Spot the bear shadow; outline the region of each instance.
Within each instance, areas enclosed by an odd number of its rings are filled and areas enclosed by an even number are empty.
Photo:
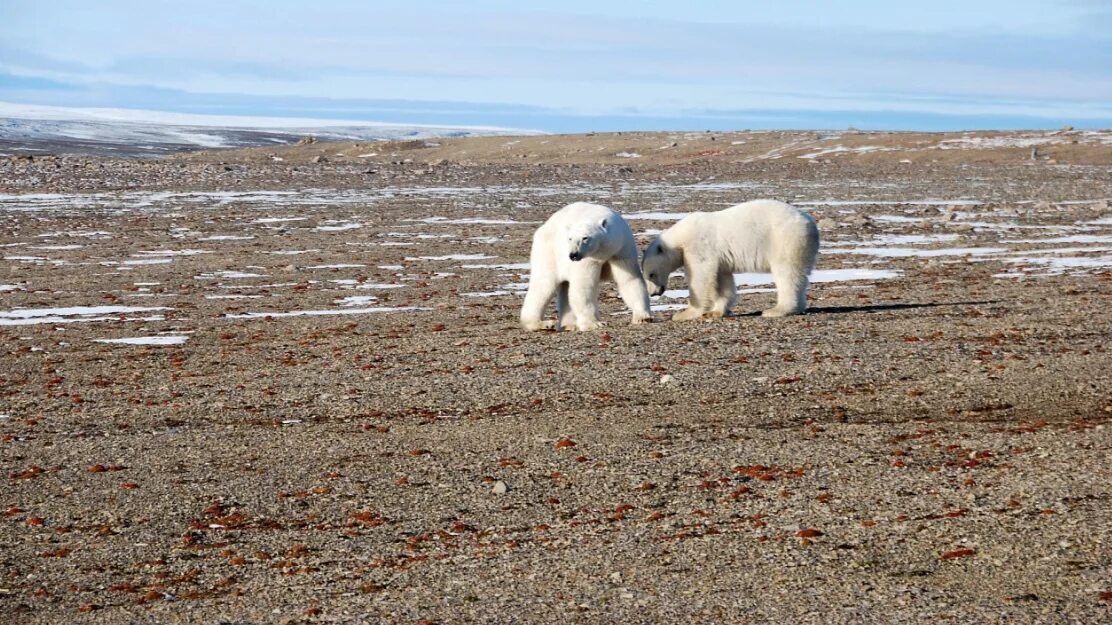
[[[982,301],[941,302],[919,303],[904,303],[834,306],[808,307],[805,314],[832,314],[855,313],[870,313],[953,306],[962,306],[985,305],[998,303],[999,299]],[[753,314],[760,315],[759,311]]]
[[[983,301],[942,302],[920,303],[901,303],[846,306],[824,306],[808,307],[803,316],[815,314],[874,313],[905,310],[954,306],[962,306],[985,305],[999,303],[1000,300],[987,300]],[[734,312],[729,317],[761,317],[761,310],[745,312]]]

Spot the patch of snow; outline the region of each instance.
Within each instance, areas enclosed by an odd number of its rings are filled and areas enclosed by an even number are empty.
[[[226,315],[225,318],[234,319],[252,319],[309,316],[353,315],[357,314],[388,313],[414,311],[431,311],[433,308],[423,307],[405,306],[401,307],[376,307],[338,310],[314,310],[279,312],[255,312]]]
[[[498,264],[467,264],[460,266],[465,269],[489,269],[514,270],[529,269],[531,265],[527,262],[522,263]]]
[[[522,130],[491,126],[464,126],[417,124],[404,124],[355,120],[283,117],[264,117],[181,113],[138,109],[66,107],[0,102],[0,117],[54,121],[119,122],[133,124],[150,124],[164,126],[205,127],[243,129],[283,129],[296,131],[318,128],[365,128],[390,129],[403,132],[413,129],[443,131],[466,131],[499,134],[511,132],[518,134],[543,134],[537,131]]]
[[[952,241],[958,238],[958,234],[934,234],[928,235],[922,234],[904,235],[883,234],[875,236],[867,242],[845,241],[824,241],[822,245],[831,247],[842,246],[883,245],[914,245],[927,244],[938,242]]]
[[[363,264],[332,264],[328,265],[319,265],[302,267],[303,270],[314,270],[331,269],[354,268],[361,268],[367,266]]]
[[[365,306],[378,300],[377,296],[348,296],[335,301],[336,304],[347,307],[350,306]]]
[[[1001,242],[1014,243],[1026,243],[1041,244],[1064,243],[1112,243],[1112,236],[1106,235],[1071,235],[1067,236],[1037,239],[1006,240]]]
[[[390,289],[403,288],[409,286],[404,284],[382,283],[368,283],[370,282],[361,283],[353,279],[336,279],[328,281],[330,282],[344,286],[350,286],[354,288],[367,290],[374,289]]]
[[[903,273],[899,271],[861,268],[848,268],[844,269],[813,270],[810,277],[811,284],[850,281],[878,280],[899,278]],[[771,273],[746,272],[733,274],[735,286],[762,286],[775,284]],[[672,299],[680,299],[689,297],[689,289],[673,289],[664,291],[661,297]],[[771,292],[776,289],[760,288],[739,289],[740,294],[750,293]]]
[[[879,151],[891,151],[896,148],[886,148],[882,146],[871,145],[848,147],[841,145],[798,156],[801,159],[815,159],[819,157],[834,154],[860,154]]]
[[[838,248],[828,249],[823,253],[830,254],[848,254],[895,258],[914,257],[967,256],[978,256],[1003,253],[1009,251],[1008,248],[995,248],[989,247],[981,248],[971,247],[953,248],[925,249],[890,247],[857,247],[844,249]]]
[[[1050,144],[1067,142],[1062,137],[1046,134],[1039,135],[983,137],[972,137],[968,136],[954,139],[942,140],[930,148],[943,150],[954,149],[983,149],[1006,148],[1027,148]]]
[[[140,251],[133,256],[152,256],[161,257],[184,256],[190,256],[213,253],[208,250],[188,249],[182,250],[148,250]]]
[[[262,298],[262,295],[253,295],[231,294],[226,295],[206,295],[205,299],[215,300],[222,299],[232,300],[233,299],[251,299]]]
[[[362,228],[362,224],[353,222],[347,222],[331,220],[324,222],[324,225],[318,225],[315,229],[318,231],[324,231],[328,232],[352,230]]]
[[[145,337],[137,337],[110,339],[94,339],[94,342],[112,344],[135,345],[160,346],[171,346],[184,344],[189,337],[187,336],[149,336]]]
[[[435,216],[421,219],[407,219],[402,221],[413,222],[418,222],[432,224],[472,224],[499,225],[516,224],[521,222],[510,219],[495,219],[472,217],[474,218],[460,218],[450,219],[446,217]]]
[[[63,323],[114,320],[118,320],[120,315],[143,312],[170,310],[165,307],[93,306],[91,307],[42,308],[35,309],[22,308],[5,311],[0,311],[0,326],[8,325],[57,324]],[[151,318],[129,319],[125,320],[157,320],[163,317],[152,317]]]
[[[497,258],[497,256],[482,254],[449,254],[451,255],[436,256],[405,257],[405,261],[433,261],[456,260],[480,260]]]
[[[1103,255],[1088,257],[1066,256],[1030,257],[1014,257],[1005,259],[1009,264],[1036,265],[1051,271],[1060,272],[1071,269],[1102,269],[1112,267],[1112,255]]]
[[[297,255],[309,253],[320,252],[320,249],[313,249],[309,250],[292,250],[274,251],[268,253],[278,255]]]
[[[307,217],[266,217],[257,219],[251,222],[255,224],[262,224],[285,223],[291,222],[304,221],[308,219]]]
[[[111,233],[103,231],[56,231],[37,235],[38,237],[45,238],[67,237],[98,238],[111,238]]]
[[[689,215],[689,213],[646,212],[639,212],[623,215],[624,219],[629,220],[644,220],[667,221],[678,221]]]
[[[242,279],[268,277],[266,275],[257,273],[234,271],[217,271],[215,272],[208,272],[197,275],[194,279]]]

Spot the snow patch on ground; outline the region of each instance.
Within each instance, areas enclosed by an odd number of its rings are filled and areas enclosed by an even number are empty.
[[[30,325],[39,324],[56,324],[78,322],[103,321],[111,321],[120,320],[123,315],[135,313],[170,310],[165,307],[92,306],[88,307],[79,306],[62,308],[22,308],[5,311],[0,311],[0,326]],[[161,316],[156,317],[136,318],[123,317],[124,320],[161,320]]]
[[[497,256],[482,254],[449,254],[451,255],[435,256],[405,257],[405,261],[433,261],[456,260],[481,260],[497,258]]]
[[[423,307],[405,306],[401,307],[376,307],[333,310],[312,310],[281,312],[253,312],[238,314],[224,315],[229,319],[252,319],[313,316],[351,315],[379,313],[388,313],[418,311],[431,311],[433,308]]]
[[[145,337],[135,337],[111,339],[94,339],[94,342],[110,344],[157,346],[171,346],[184,344],[189,337],[187,336],[147,336]]]
[[[924,249],[893,247],[855,247],[846,249],[836,248],[824,250],[826,254],[844,254],[863,255],[892,258],[922,257],[959,256],[979,256],[993,254],[998,254],[1009,251],[1008,248],[997,248],[987,247],[983,248],[971,247],[928,249]]]
[[[839,144],[839,145],[798,156],[798,158],[812,160],[824,156],[836,154],[861,154],[882,151],[892,151],[896,148],[886,148],[882,146],[871,145],[848,147]]]

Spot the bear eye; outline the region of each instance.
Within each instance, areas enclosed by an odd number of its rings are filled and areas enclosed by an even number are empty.
[[[656,280],[656,273],[650,273],[650,279]]]

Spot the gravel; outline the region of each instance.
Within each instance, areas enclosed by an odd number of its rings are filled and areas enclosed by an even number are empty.
[[[104,193],[43,199],[0,197],[0,258],[0,310],[126,306],[159,310],[78,315],[34,313],[49,323],[0,326],[0,565],[0,612],[12,623],[345,622],[1099,622],[1109,619],[1112,572],[1112,474],[1110,468],[1112,280],[1106,244],[1021,242],[1076,234],[1109,236],[1110,167],[977,161],[904,164],[895,151],[866,160],[723,162],[710,157],[672,165],[627,158],[622,164],[406,162],[402,155],[356,166],[331,156],[318,164],[241,160],[226,152],[158,162],[83,158],[0,159],[0,183],[7,194]],[[759,196],[805,204],[824,225],[824,241],[841,247],[1006,248],[1005,252],[949,256],[820,254],[819,269],[889,270],[887,276],[814,283],[809,314],[784,320],[759,317],[775,295],[746,282],[734,316],[713,322],[670,323],[665,309],[654,324],[630,326],[612,286],[603,289],[603,331],[522,333],[516,323],[531,231],[548,213],[573,200],[592,200],[628,213],[715,209]],[[141,251],[210,251],[157,264],[123,264]],[[99,339],[189,337],[179,344],[108,344]],[[669,221],[638,220],[634,232],[666,228]],[[359,224],[358,229],[318,230],[327,223]],[[351,296],[374,296],[352,313]],[[496,259],[451,260],[476,253]]]

